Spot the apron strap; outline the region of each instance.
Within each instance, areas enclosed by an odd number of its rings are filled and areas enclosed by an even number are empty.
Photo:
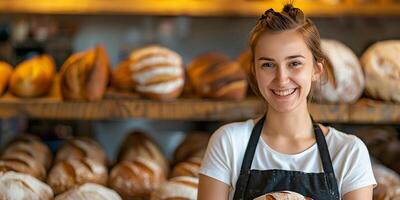
[[[314,131],[318,148],[323,167],[324,173],[328,176],[325,176],[329,178],[327,178],[328,186],[334,194],[338,196],[339,192],[337,182],[334,171],[330,155],[327,144],[325,138],[325,137],[319,125],[312,119],[313,123]]]
[[[247,146],[242,164],[238,180],[237,179],[236,187],[233,199],[237,200],[242,199],[240,200],[244,199],[245,192],[247,187],[250,174],[249,174],[255,152],[262,130],[266,116],[265,114],[256,124],[252,130],[252,132]]]

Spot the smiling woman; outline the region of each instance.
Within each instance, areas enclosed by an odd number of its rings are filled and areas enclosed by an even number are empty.
[[[250,35],[250,46],[252,61],[249,80],[252,88],[257,95],[265,100],[268,110],[263,117],[242,122],[231,123],[222,127],[215,132],[210,140],[200,173],[198,200],[227,199],[252,199],[259,198],[268,193],[287,191],[297,193],[301,196],[318,200],[336,200],[340,199],[349,200],[363,199],[372,200],[372,189],[376,182],[373,174],[367,149],[360,139],[354,136],[348,135],[331,127],[326,127],[313,121],[308,109],[307,101],[312,85],[322,80],[325,72],[324,67],[325,56],[322,52],[318,30],[311,20],[304,16],[301,10],[289,4],[284,6],[283,11],[279,12],[269,9],[261,16]]]

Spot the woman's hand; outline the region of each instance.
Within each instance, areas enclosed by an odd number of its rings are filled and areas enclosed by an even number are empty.
[[[197,200],[227,200],[229,197],[229,185],[226,184],[222,182],[207,176],[199,174],[199,179],[198,196]]]
[[[344,195],[343,200],[372,200],[373,194],[373,187],[374,186],[370,185],[347,193]]]

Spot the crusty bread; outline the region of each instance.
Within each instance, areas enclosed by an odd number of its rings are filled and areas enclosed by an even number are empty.
[[[115,191],[105,187],[104,186],[92,183],[85,183],[85,184],[78,186],[76,186],[61,194],[56,197],[55,196],[55,200],[122,200],[120,196]]]
[[[16,66],[16,68],[12,74],[10,79],[9,88],[10,90],[15,96],[28,98],[33,97],[39,97],[44,95],[48,93],[53,83],[53,80],[55,76],[55,65],[54,61],[52,57],[48,55],[39,55],[41,56],[36,56],[23,62]]]
[[[5,173],[0,173],[0,199],[3,200],[53,200],[53,192],[49,186],[33,177],[25,174],[13,172],[7,172]]]
[[[63,65],[60,72],[61,93],[64,99],[69,100],[88,100],[90,101],[99,100],[103,98],[106,88],[109,82],[110,70],[110,66],[109,62],[108,57],[105,50],[102,46],[97,46],[97,47],[86,51],[74,54],[67,59]]]

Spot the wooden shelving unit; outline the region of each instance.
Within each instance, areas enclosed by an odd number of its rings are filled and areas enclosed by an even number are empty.
[[[273,0],[37,0],[33,1],[29,0],[0,0],[0,12],[4,13],[61,14],[76,14],[125,15],[160,15],[175,16],[179,15],[200,16],[260,16],[264,10],[271,7],[280,10],[285,1]],[[300,0],[295,2],[297,7],[302,9],[310,16],[328,16],[351,15],[366,15],[370,16],[385,15],[400,15],[400,2],[395,0],[333,0]]]
[[[242,101],[219,101],[213,100],[185,98],[167,102],[136,98],[132,99],[126,98],[115,99],[111,98],[95,102],[64,102],[59,99],[53,98],[27,100],[15,99],[0,100],[0,117],[26,116],[30,118],[53,119],[84,120],[108,120],[132,118],[138,118],[160,120],[180,120],[203,121],[210,121],[219,120],[223,121],[238,120],[243,120],[254,117],[264,112],[264,103],[255,98],[249,98]],[[344,123],[382,123],[380,124],[400,123],[400,104],[386,103],[368,99],[363,99],[354,104],[310,104],[310,110],[315,120],[321,122]]]

